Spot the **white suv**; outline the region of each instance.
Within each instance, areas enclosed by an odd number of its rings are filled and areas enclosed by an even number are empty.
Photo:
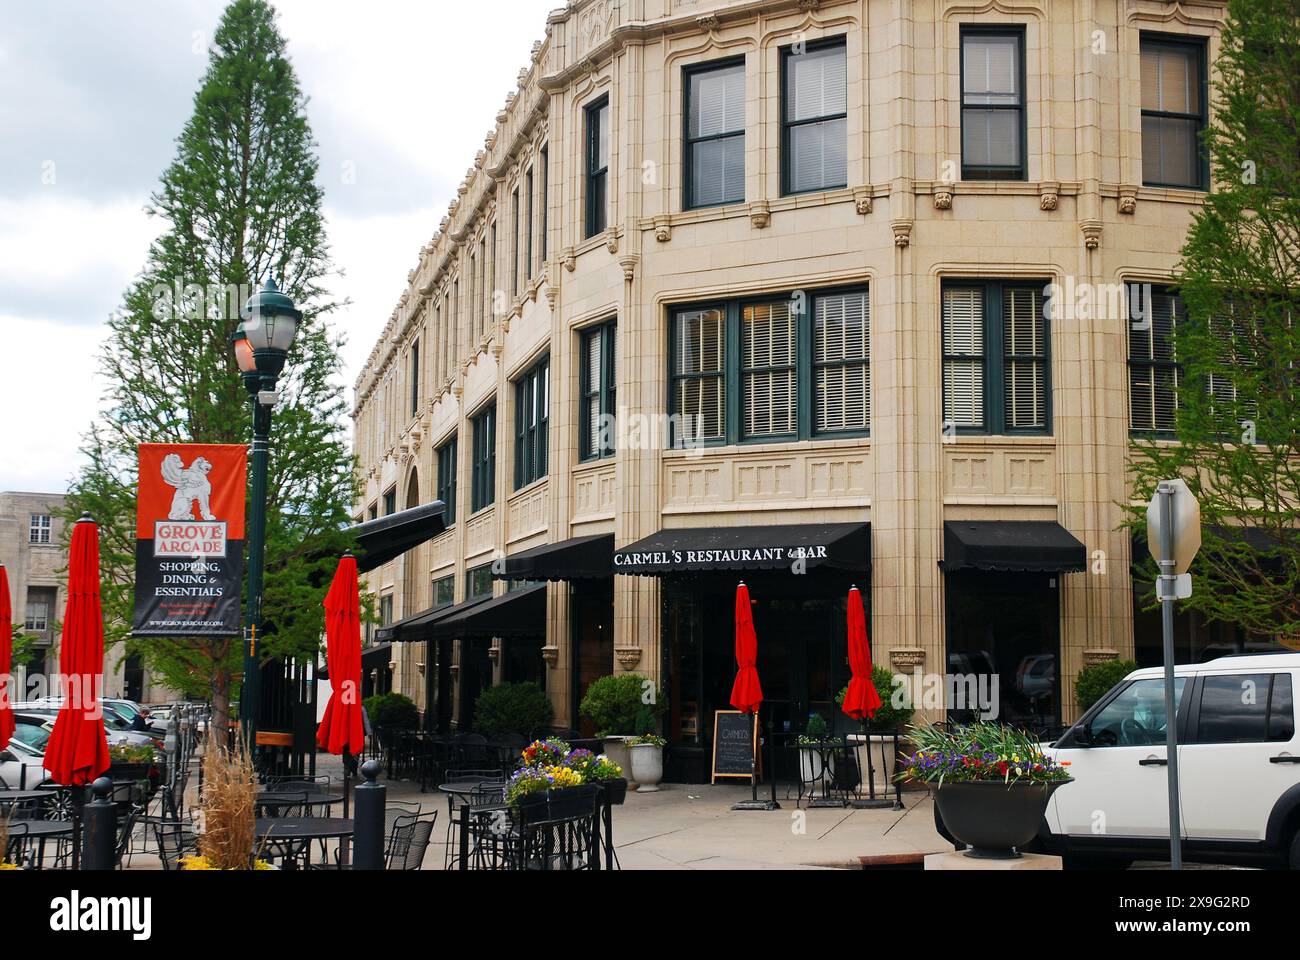
[[[1175,668],[1175,683],[1183,853],[1187,860],[1300,869],[1300,741],[1297,737],[1295,702],[1300,690],[1300,653],[1233,656]],[[1041,848],[1079,864],[1095,863],[1119,866],[1136,859],[1168,859],[1167,761],[1163,669],[1153,668],[1133,671],[1045,751],[1069,763],[1074,782],[1054,792],[1040,834]]]

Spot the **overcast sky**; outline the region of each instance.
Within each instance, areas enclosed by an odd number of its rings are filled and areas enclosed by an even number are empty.
[[[105,321],[142,265],[157,226],[142,210],[168,163],[208,59],[206,49],[225,3],[220,0],[43,0],[36,3],[6,3],[0,35],[0,328],[4,350],[0,389],[0,490],[63,492],[80,462],[79,442],[98,408],[103,386],[95,374]],[[422,245],[429,239],[489,128],[558,0],[477,0],[470,4],[405,0],[277,0],[281,29],[303,90],[318,147],[328,233],[335,264],[345,272],[333,292],[354,302],[332,321],[346,334],[345,379],[351,401],[351,385],[402,291]]]

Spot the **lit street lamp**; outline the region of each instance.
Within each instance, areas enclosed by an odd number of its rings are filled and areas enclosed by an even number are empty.
[[[244,651],[244,672],[240,700],[241,733],[250,750],[255,752],[257,712],[260,694],[260,667],[257,650],[261,621],[265,542],[268,456],[272,411],[277,399],[276,384],[302,318],[291,299],[279,291],[273,279],[268,279],[263,289],[249,298],[241,314],[243,321],[231,340],[242,381],[252,400],[254,434],[251,459],[250,521],[248,531],[248,588]]]

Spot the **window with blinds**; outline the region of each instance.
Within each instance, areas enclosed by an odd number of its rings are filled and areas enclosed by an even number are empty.
[[[1025,106],[1023,71],[1023,32],[1018,30],[993,32],[982,30],[963,30],[961,41],[962,121],[962,175],[964,179],[1026,179],[1024,134]]]
[[[944,423],[963,433],[1048,433],[1050,426],[1050,366],[1049,335],[1043,292],[1046,282],[974,281],[945,285],[942,296]]]
[[[581,339],[580,447],[579,454],[582,460],[613,456],[615,448],[614,418],[617,414],[616,385],[617,324],[609,322],[583,332]]]
[[[455,522],[456,503],[457,467],[457,442],[454,435],[436,450],[437,471],[437,498],[443,502],[445,507],[444,518],[445,525],[450,526]]]
[[[495,496],[496,404],[491,402],[481,413],[472,418],[473,441],[473,455],[471,477],[471,511],[476,512],[492,504]]]
[[[787,435],[797,431],[796,406],[796,331],[789,300],[775,302],[745,305],[741,320],[743,437],[748,438]]]
[[[420,343],[418,338],[413,341],[409,355],[409,368],[408,381],[410,388],[410,415],[415,416],[418,412],[421,394],[421,372]]]
[[[944,290],[942,306],[943,344],[944,420],[959,428],[983,429],[985,425],[985,373],[984,288],[949,288]]]
[[[1208,175],[1206,159],[1200,140],[1200,133],[1206,122],[1204,84],[1205,47],[1201,42],[1143,36],[1140,43],[1142,148],[1143,182],[1148,185],[1205,189]]]
[[[586,108],[586,152],[587,156],[585,236],[590,237],[606,229],[608,217],[608,173],[610,153],[610,119],[608,98],[604,97]]]
[[[838,188],[847,186],[847,90],[845,41],[841,38],[817,44],[799,44],[782,50],[783,192],[789,194]]]
[[[544,477],[547,472],[549,409],[549,359],[543,359],[516,382],[514,488],[518,489]]]
[[[1128,325],[1128,355],[1130,402],[1130,429],[1137,433],[1172,433],[1176,426],[1177,394],[1181,373],[1176,357],[1174,337],[1176,328],[1183,315],[1183,304],[1177,294],[1165,288],[1154,287],[1151,293],[1149,308],[1149,325],[1131,321]],[[1139,296],[1135,290],[1130,296]]]
[[[1003,289],[1003,324],[1005,423],[1009,429],[1046,429],[1046,386],[1047,368],[1046,323],[1043,308],[1043,294],[1041,289],[1019,287]]]
[[[869,302],[865,291],[821,296],[814,298],[813,355],[816,417],[815,428],[819,433],[868,429],[870,422],[870,331]]]
[[[821,436],[862,434],[869,430],[871,406],[869,290],[863,288],[795,292],[779,297],[733,301],[701,308],[682,308],[672,316],[672,412],[684,422],[676,428],[675,442],[812,439]]]
[[[681,311],[676,316],[674,335],[674,370],[673,383],[674,413],[679,417],[675,436],[680,442],[693,443],[724,438],[726,407],[725,378],[725,346],[726,312],[723,308],[711,307]]]
[[[686,73],[686,204],[688,209],[743,201],[745,194],[745,63],[741,61],[690,69]]]

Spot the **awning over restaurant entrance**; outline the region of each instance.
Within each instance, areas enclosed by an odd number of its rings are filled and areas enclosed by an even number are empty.
[[[627,575],[660,576],[720,571],[771,570],[788,569],[801,560],[807,569],[824,568],[847,570],[865,570],[870,568],[870,523],[798,524],[757,526],[664,529],[613,553],[614,572]]]
[[[391,643],[379,643],[368,647],[363,648],[361,657],[363,669],[386,668],[391,660]]]
[[[497,580],[551,581],[606,578],[613,575],[614,534],[610,533],[579,537],[537,547],[506,557],[503,572],[492,574]]]
[[[534,584],[475,604],[439,621],[434,630],[436,637],[546,635],[546,584]]]
[[[379,628],[374,635],[377,642],[419,642],[431,639],[438,624],[450,617],[487,602],[489,598],[479,597],[454,605],[447,605],[427,610]]]
[[[1030,572],[1078,572],[1087,569],[1086,547],[1056,521],[1008,521],[947,521],[944,526],[944,559],[940,565],[946,571],[965,569]]]
[[[374,569],[443,532],[445,507],[441,500],[351,526],[348,530],[355,536],[358,571],[363,573]]]

